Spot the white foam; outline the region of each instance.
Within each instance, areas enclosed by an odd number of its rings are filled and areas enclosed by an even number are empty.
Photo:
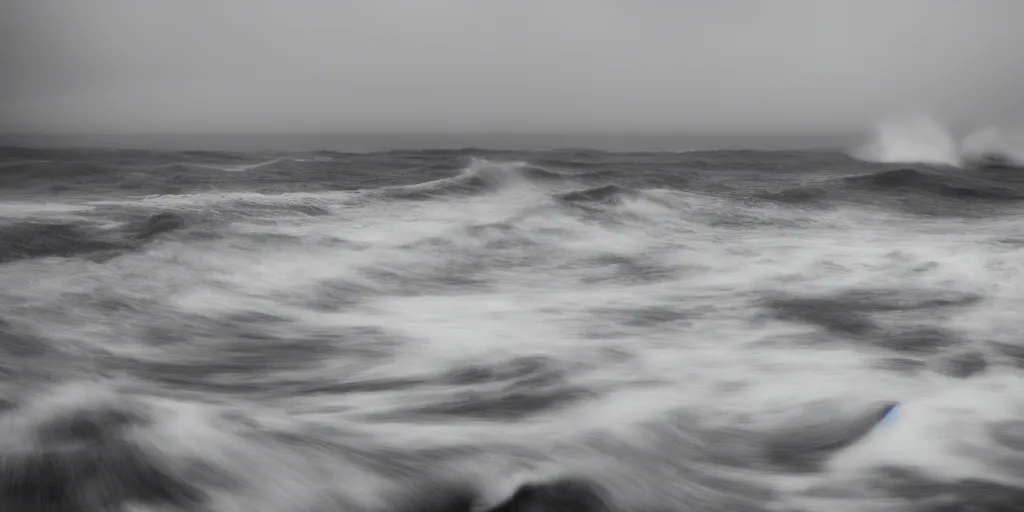
[[[864,160],[887,163],[917,163],[951,165],[958,165],[960,160],[956,141],[944,127],[937,120],[927,117],[910,117],[908,118],[882,122],[876,128],[871,142],[855,151],[855,156]]]
[[[785,210],[744,211],[744,206],[698,195],[661,192],[606,207],[620,222],[603,224],[550,203],[550,190],[510,186],[482,196],[415,202],[354,200],[351,193],[295,194],[269,197],[255,194],[200,194],[139,199],[137,205],[205,208],[226,201],[301,201],[339,205],[330,215],[270,224],[238,224],[223,228],[226,238],[193,242],[169,240],[102,266],[23,264],[18,273],[0,273],[0,287],[21,301],[59,309],[66,293],[152,299],[172,313],[213,317],[232,312],[254,311],[281,316],[289,331],[340,340],[353,327],[376,327],[392,336],[388,357],[354,361],[352,355],[325,356],[315,376],[327,380],[424,378],[434,383],[418,388],[295,397],[287,409],[295,421],[356,424],[399,445],[424,446],[476,441],[529,443],[601,428],[632,436],[636,426],[683,410],[714,424],[771,425],[813,403],[866,404],[882,399],[902,402],[899,418],[835,461],[825,479],[860,474],[887,464],[908,465],[954,477],[996,474],[994,447],[985,429],[1023,407],[1017,391],[1024,382],[994,366],[972,379],[955,379],[927,371],[903,374],[884,369],[877,362],[902,355],[802,323],[768,316],[759,301],[774,296],[839,296],[853,289],[921,296],[940,294],[981,295],[984,301],[941,313],[909,310],[885,313],[906,324],[948,329],[981,346],[994,341],[1019,344],[1024,303],[1024,261],[1016,250],[993,243],[1016,225],[1004,220],[945,220],[940,226],[898,214],[846,209],[829,213]],[[438,377],[466,365],[500,368],[511,360],[541,356],[556,362],[551,388],[575,386],[594,391],[597,397],[509,424],[451,417],[446,423],[404,423],[367,417],[458,399],[468,388],[436,382]],[[72,311],[65,317],[24,316],[44,334],[106,343],[146,337],[146,322]],[[708,220],[745,214],[775,216],[796,227],[720,225]],[[888,151],[885,158],[947,160],[941,136],[938,145],[913,145],[914,151]],[[354,295],[364,288],[374,291],[334,307],[310,307],[329,286]],[[180,443],[189,432],[204,435],[197,416],[183,415],[180,434],[162,429],[153,435]],[[289,242],[237,237],[257,233],[289,234],[296,238]],[[469,228],[502,223],[482,235]],[[478,286],[444,283],[460,277]],[[353,245],[324,243],[333,236]],[[483,383],[471,390],[491,390]]]
[[[969,134],[963,141],[961,152],[964,158],[970,161],[978,161],[988,157],[1002,158],[1009,164],[1024,167],[1024,131],[1018,131],[1002,129],[995,127],[988,127]]]
[[[94,206],[87,204],[79,204],[73,203],[41,201],[0,201],[0,217],[17,218],[22,218],[38,216],[44,216],[53,218],[54,214],[65,214],[90,211],[94,209]]]

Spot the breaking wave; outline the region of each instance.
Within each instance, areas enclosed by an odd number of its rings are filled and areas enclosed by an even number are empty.
[[[957,142],[939,122],[927,118],[915,118],[881,123],[876,127],[872,141],[852,152],[857,157],[871,162],[890,163],[918,163],[956,166],[960,164],[960,159]]]
[[[441,197],[447,195],[458,195],[500,191],[511,187],[526,186],[536,183],[555,182],[566,179],[563,175],[522,161],[502,162],[473,157],[467,166],[459,171],[456,175],[427,182],[380,189],[378,191],[390,197],[408,199]]]
[[[855,157],[869,162],[890,163],[929,164],[951,166],[1024,168],[1024,137],[998,128],[987,128],[971,133],[958,143],[952,134],[937,121],[925,117],[899,121],[882,123],[874,130],[873,141],[851,152]]]
[[[994,166],[1003,166],[1024,168],[1024,134],[1009,132],[994,128],[990,128],[975,132],[966,137],[962,145],[962,153],[964,160],[975,165]]]

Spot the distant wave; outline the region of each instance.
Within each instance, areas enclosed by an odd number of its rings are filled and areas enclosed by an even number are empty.
[[[429,201],[515,192],[547,197],[579,214],[617,215],[628,209],[659,204],[663,198],[652,190],[704,191],[729,198],[749,198],[804,207],[867,204],[940,213],[952,201],[980,205],[991,199],[991,209],[1021,199],[1024,173],[959,172],[951,168],[955,146],[939,125],[921,122],[889,127],[880,131],[873,145],[860,150],[860,158],[834,151],[694,151],[686,153],[614,153],[578,150],[556,150],[540,154],[489,152],[466,154],[454,150],[381,152],[373,154],[353,154],[316,151],[284,154],[114,150],[0,148],[0,192],[19,199],[26,197],[93,199],[111,194],[127,199],[162,196],[179,206],[196,201],[217,203],[220,219],[237,218],[269,210],[323,217],[336,208],[340,196],[328,194],[332,199],[312,200],[306,195],[341,192],[346,201]],[[784,178],[770,191],[736,186],[737,180],[720,178],[733,171],[762,176],[826,172],[810,180]],[[1016,147],[998,137],[1002,132],[984,131],[966,139],[964,148]],[[889,166],[879,161],[924,160],[933,163]]]
[[[920,199],[931,205],[930,211],[942,209],[944,201],[966,201],[981,204],[994,204],[1024,200],[1024,193],[994,178],[954,172],[947,172],[903,167],[863,174],[859,174],[825,180],[812,185],[801,186],[762,195],[765,199],[790,204],[830,204],[834,201],[857,201],[859,197],[869,194],[864,198],[872,202],[886,198]]]
[[[544,182],[555,182],[567,179],[564,175],[544,168],[531,165],[524,161],[515,161],[503,162],[473,157],[467,166],[454,176],[411,185],[380,188],[376,191],[392,198],[413,199],[426,199],[435,197],[497,191],[513,186]]]
[[[226,165],[226,164],[217,165],[207,164],[192,164],[196,167],[226,172],[242,172],[269,166],[282,162],[286,159],[277,158],[261,162]]]
[[[167,151],[151,149],[133,149],[89,147],[50,148],[22,146],[1,146],[0,151],[0,158],[15,158],[31,160],[76,161],[117,161],[124,164],[135,164],[181,162],[224,163],[222,164],[243,163],[260,156],[249,153],[241,152],[192,150],[188,151]]]
[[[843,183],[857,188],[886,191],[906,190],[920,193],[962,198],[997,199],[1018,199],[1023,198],[1019,192],[1000,186],[995,183],[988,183],[977,180],[968,180],[948,175],[908,168],[901,168],[871,174],[847,177],[842,179]]]

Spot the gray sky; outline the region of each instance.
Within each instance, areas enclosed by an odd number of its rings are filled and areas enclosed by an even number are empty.
[[[1024,0],[115,0],[5,0],[0,13],[0,131],[115,132],[240,132],[683,131],[857,130],[884,116],[928,112],[951,123],[1024,122]]]

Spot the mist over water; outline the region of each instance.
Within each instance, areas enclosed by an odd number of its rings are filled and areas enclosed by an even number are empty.
[[[972,133],[964,139],[961,148],[961,154],[970,159],[979,159],[988,155],[1001,157],[1013,165],[1024,167],[1024,132],[1002,130],[995,128],[988,128]]]
[[[873,131],[870,142],[853,150],[852,155],[863,160],[882,163],[912,163],[957,166],[982,162],[987,158],[996,158],[1009,165],[1024,167],[1024,132],[988,127],[971,132],[960,141],[937,119],[925,117],[912,117],[879,123]]]
[[[957,143],[944,127],[935,120],[926,118],[912,118],[908,119],[880,123],[876,128],[871,142],[865,146],[856,150],[854,154],[863,159],[883,163],[914,163],[948,165],[958,165],[960,161]]]
[[[598,150],[262,151],[258,152],[4,148],[0,158],[0,489],[1,503],[18,511],[449,511],[488,510],[757,511],[885,511],[1010,510],[1024,499],[1024,344],[1020,341],[1024,242],[1017,233],[1024,202],[1024,174],[1014,170],[950,168],[948,140],[928,127],[884,131],[876,162],[833,151],[610,152]]]

